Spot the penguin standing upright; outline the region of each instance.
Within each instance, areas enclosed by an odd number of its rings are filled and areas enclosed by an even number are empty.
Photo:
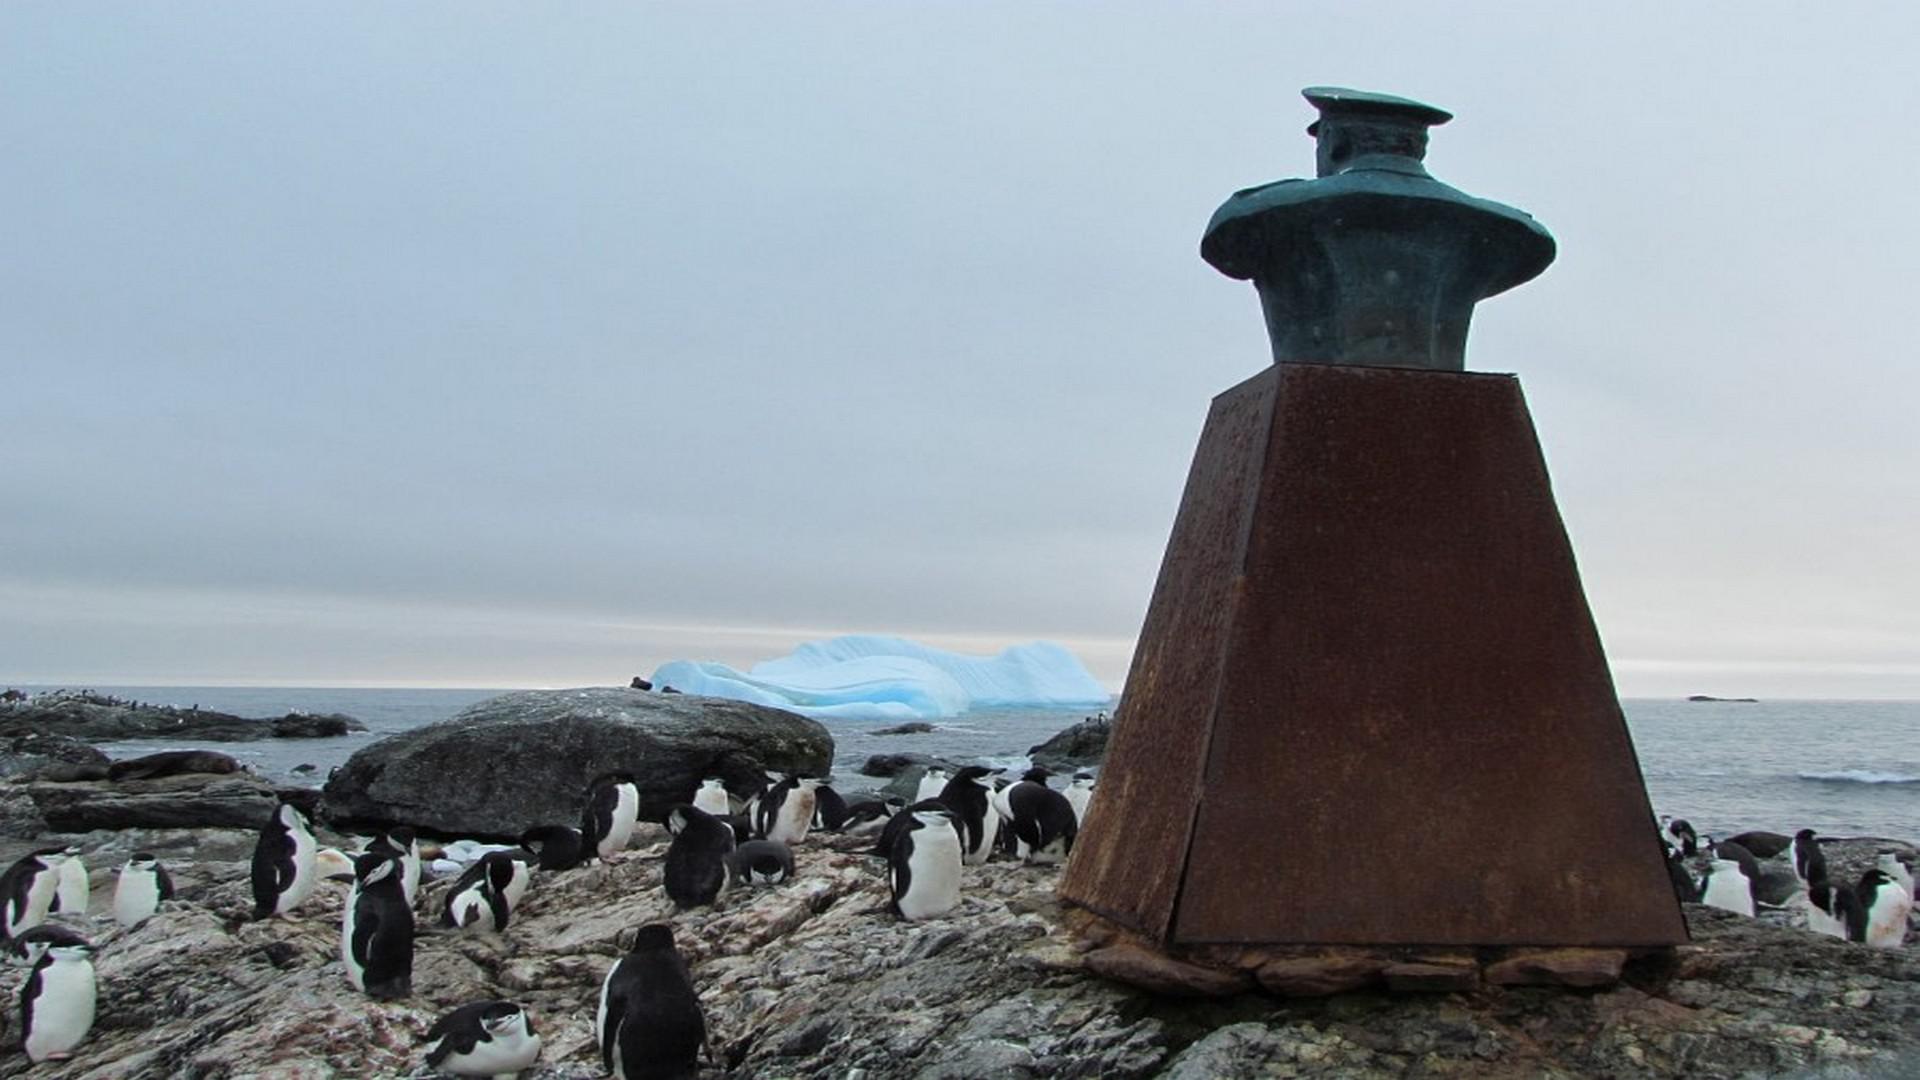
[[[1694,880],[1680,851],[1673,847],[1667,847],[1667,866],[1671,882],[1678,900],[1688,903],[1698,903],[1701,898],[1701,885]]]
[[[611,968],[603,983],[594,1027],[604,1067],[617,1080],[651,1080],[694,1076],[698,1056],[706,1040],[706,1024],[687,966],[675,947],[671,926],[651,923],[634,931],[631,949]]]
[[[1827,880],[1828,874],[1826,860],[1814,830],[1806,828],[1795,834],[1791,844],[1791,854],[1795,875],[1803,885]]]
[[[958,903],[963,843],[956,828],[953,811],[943,809],[909,810],[898,816],[906,820],[889,853],[891,908],[900,918],[915,921],[943,915]]]
[[[510,921],[514,900],[509,894],[509,887],[515,872],[516,861],[502,852],[490,852],[467,870],[447,894],[442,917],[442,925],[484,933],[503,933]]]
[[[666,893],[679,910],[713,904],[729,879],[729,857],[735,849],[735,834],[727,822],[690,805],[682,804],[672,808],[667,817],[667,828],[674,835],[665,856],[663,882]]]
[[[349,984],[377,999],[393,999],[409,996],[413,950],[414,924],[411,908],[407,905],[402,888],[403,869],[397,857],[385,851],[370,851],[356,860],[356,882],[343,911],[341,953]]]
[[[1010,813],[1008,827],[1017,839],[1016,855],[1031,864],[1060,863],[1070,854],[1078,829],[1078,823],[1071,804],[1064,794],[1046,784],[1047,770],[1035,768],[1006,792],[1005,801]]]
[[[730,799],[723,780],[717,777],[708,777],[703,780],[701,786],[695,793],[692,805],[710,815],[721,818],[729,817],[732,812]]]
[[[55,848],[53,852],[37,852],[21,857],[0,878],[0,920],[6,937],[11,938],[44,922],[58,891],[61,865],[66,857]]]
[[[1660,821],[1664,836],[1672,846],[1678,848],[1684,856],[1691,857],[1699,850],[1699,842],[1696,832],[1689,822],[1684,819],[1676,819],[1668,815],[1662,815]]]
[[[1915,897],[1914,880],[1911,871],[1900,861],[1896,854],[1890,851],[1884,851],[1877,854],[1876,867],[1902,888],[1911,897]]]
[[[406,826],[396,826],[377,835],[367,850],[380,849],[396,856],[401,862],[403,896],[410,907],[415,902],[419,889],[421,874],[421,862],[418,841],[413,829]]]
[[[967,766],[957,771],[941,791],[938,799],[952,810],[962,839],[964,861],[968,866],[984,863],[992,852],[1000,821],[991,804],[991,770],[982,766]]]
[[[952,776],[943,766],[929,766],[918,781],[915,798],[916,802],[939,797]]]
[[[890,816],[879,833],[874,846],[866,853],[881,858],[890,858],[895,843],[900,835],[913,826],[912,813],[919,811],[952,811],[946,803],[937,799],[929,799],[916,802],[900,809]]]
[[[1858,903],[1857,924],[1851,938],[1876,948],[1897,949],[1904,944],[1909,918],[1914,907],[1912,897],[1883,871],[1876,867],[1866,871],[1859,880],[1854,890]]]
[[[1084,825],[1085,813],[1094,789],[1095,779],[1092,774],[1083,771],[1075,773],[1070,784],[1064,793],[1074,811],[1077,824]]]
[[[615,773],[596,778],[589,788],[582,829],[590,850],[600,859],[607,860],[627,846],[637,823],[639,803],[638,786],[627,774]]]
[[[49,912],[62,912],[85,915],[90,905],[91,896],[89,874],[80,847],[69,846],[61,850],[63,857],[55,899],[49,908]]]
[[[66,1058],[86,1037],[95,1021],[97,986],[91,959],[92,948],[83,941],[64,941],[49,945],[39,956],[20,992],[22,1046],[29,1059],[35,1063]]]
[[[114,919],[123,927],[132,928],[153,915],[160,903],[173,897],[173,884],[167,872],[154,855],[137,851],[121,868],[116,886],[113,904]]]
[[[261,831],[252,857],[251,876],[255,903],[254,918],[263,919],[276,915],[287,917],[311,895],[319,879],[316,864],[317,844],[304,814],[292,803],[282,802],[276,809],[273,817]]]
[[[428,1032],[427,1065],[458,1076],[511,1076],[531,1067],[538,1057],[542,1044],[525,1009],[511,1001],[484,1001],[461,1006],[435,1022]]]
[[[591,857],[592,849],[587,843],[581,830],[565,825],[533,826],[521,834],[520,845],[537,859],[538,868],[543,871],[561,871],[573,869]]]
[[[792,845],[803,841],[809,832],[814,818],[817,791],[823,782],[820,778],[796,777],[772,789],[761,805],[761,812],[766,823],[763,833],[765,839]]]
[[[839,831],[845,823],[848,813],[847,801],[833,788],[823,781],[814,789],[815,803],[812,827],[826,831]]]

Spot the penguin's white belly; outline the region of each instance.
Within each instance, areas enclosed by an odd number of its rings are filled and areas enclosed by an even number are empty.
[[[1091,789],[1071,787],[1064,793],[1072,807],[1076,818],[1076,825],[1084,825],[1085,812],[1092,793]]]
[[[343,912],[341,947],[341,954],[344,968],[349,982],[356,990],[365,992],[364,975],[364,968],[355,957],[352,946],[356,922],[355,916],[359,890],[357,884],[348,895]]]
[[[631,786],[623,784],[618,787],[618,798],[611,817],[611,826],[605,839],[601,842],[599,852],[603,858],[626,848],[636,827],[638,809],[636,792]]]
[[[10,919],[9,933],[15,935],[27,929],[41,925],[45,922],[59,885],[59,869],[55,867],[38,873],[31,879],[24,907],[15,919]],[[9,905],[9,916],[14,915]]]
[[[1846,935],[1844,919],[1827,913],[1809,901],[1806,906],[1807,929],[1812,932],[1838,938],[1844,939]]]
[[[292,880],[276,901],[275,914],[288,916],[311,896],[319,879],[317,861],[318,845],[311,833],[305,830],[296,830],[293,834],[294,845],[293,858],[294,871]]]
[[[449,910],[457,926],[463,929],[480,932],[491,933],[498,929],[495,924],[492,909],[481,890],[477,888],[468,888],[453,898]]]
[[[90,904],[90,884],[87,868],[80,857],[70,857],[61,864],[57,893],[58,905],[61,912],[85,914]]]
[[[952,909],[958,903],[962,861],[960,841],[952,828],[929,828],[918,829],[912,834],[913,848],[908,860],[909,881],[907,890],[897,902],[903,916],[911,921],[937,917]]]
[[[619,961],[615,962],[603,980],[596,1014],[595,1027],[596,1049],[604,1044],[608,1014],[608,993],[613,977],[619,966]]]
[[[445,1071],[467,1076],[490,1076],[515,1073],[531,1067],[538,1057],[541,1045],[539,1036],[527,1033],[523,1028],[517,1028],[504,1037],[477,1043],[472,1052],[464,1054],[455,1052],[443,1059],[440,1068]]]
[[[923,775],[916,790],[916,801],[922,801],[937,798],[945,786],[946,780],[935,780]]]
[[[33,1061],[43,1061],[50,1055],[68,1052],[84,1040],[94,1022],[97,992],[94,971],[90,962],[83,960],[58,960],[40,972],[42,985],[33,1005],[32,1028],[24,1037],[24,1049]]]
[[[417,841],[410,849],[408,853],[401,856],[402,884],[403,895],[406,903],[409,907],[413,906],[418,893],[422,871],[421,860],[418,854]]]
[[[1717,908],[1752,917],[1754,912],[1751,890],[1746,878],[1740,873],[1715,871],[1710,874],[1702,903]]]
[[[159,902],[159,894],[157,878],[153,872],[122,872],[116,887],[113,908],[115,921],[124,927],[131,928],[153,915]]]
[[[1865,943],[1874,947],[1891,949],[1898,948],[1904,943],[1908,921],[1913,905],[1911,897],[1895,883],[1889,882],[1877,889],[1874,906],[1869,910]]]
[[[516,861],[514,873],[502,892],[510,912],[517,909],[531,882],[531,869],[528,864]]]
[[[978,845],[972,850],[965,853],[964,862],[968,865],[976,865],[986,862],[992,852],[1001,822],[998,815],[989,804],[983,817]]]
[[[798,789],[790,791],[780,808],[772,827],[768,832],[767,839],[792,845],[804,840],[809,830],[817,800],[814,793]]]
[[[693,805],[704,812],[715,816],[726,817],[731,813],[728,797],[724,789],[707,788],[703,786],[696,794]]]

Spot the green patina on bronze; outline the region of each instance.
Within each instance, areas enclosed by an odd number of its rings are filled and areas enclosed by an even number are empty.
[[[1317,179],[1286,179],[1234,193],[1212,216],[1200,248],[1204,259],[1230,277],[1253,280],[1262,300],[1275,361],[1462,370],[1466,337],[1475,303],[1536,277],[1553,261],[1556,246],[1550,234],[1529,215],[1506,205],[1470,196],[1431,177],[1424,164],[1428,128],[1452,119],[1444,110],[1393,95],[1314,86],[1302,92],[1321,116],[1307,131],[1317,140]]]

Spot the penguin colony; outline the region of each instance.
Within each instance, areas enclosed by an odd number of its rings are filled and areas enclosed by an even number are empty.
[[[1809,931],[1879,948],[1894,949],[1903,946],[1915,900],[1911,872],[1892,852],[1880,852],[1876,863],[1849,885],[1831,879],[1819,836],[1811,829],[1802,829],[1792,836],[1755,830],[1717,841],[1711,836],[1699,837],[1689,822],[1663,815],[1657,823],[1675,893],[1684,902],[1699,903],[1753,918],[1763,907],[1797,912]],[[1689,862],[1705,859],[1704,873],[1696,880]]]
[[[708,778],[662,821],[672,836],[664,861],[661,887],[679,910],[715,905],[727,889],[780,885],[796,876],[795,848],[814,831],[877,837],[869,853],[886,860],[892,914],[911,922],[941,917],[959,905],[964,865],[978,865],[999,849],[1038,866],[1066,859],[1092,789],[1091,776],[1079,774],[1065,793],[1048,786],[1049,771],[1035,768],[1011,785],[983,766],[931,771],[932,793],[906,807],[900,799],[840,796],[822,778],[771,774],[733,794],[719,778]],[[253,918],[293,920],[324,879],[350,884],[341,915],[339,956],[346,983],[375,1000],[401,1000],[412,994],[416,911],[423,869],[419,840],[404,826],[375,835],[358,854],[321,847],[304,812],[283,801],[258,835],[250,867]],[[86,868],[78,848],[50,848],[30,853],[0,875],[0,938],[31,968],[19,994],[21,1046],[34,1063],[71,1057],[94,1025],[98,996],[92,943],[48,915],[86,912],[90,902]],[[697,994],[668,924],[651,924],[623,933],[625,953],[603,980],[594,1026],[604,1070],[620,1080],[693,1074],[703,1051],[713,1061]],[[621,856],[639,823],[639,789],[630,775],[614,773],[594,779],[585,792],[581,826],[546,825],[526,830],[517,850],[488,850],[461,871],[440,902],[437,932],[504,935],[536,872],[561,873]],[[542,1044],[532,1016],[515,1001],[492,1000],[466,1003],[439,1019],[426,1034],[426,1065],[455,1076],[511,1076],[535,1064]],[[143,851],[121,866],[112,904],[114,922],[130,930],[153,916],[174,895],[173,882],[159,859]]]

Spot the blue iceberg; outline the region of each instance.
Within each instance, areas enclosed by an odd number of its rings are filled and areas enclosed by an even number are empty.
[[[1106,704],[1111,696],[1066,648],[1046,641],[1012,646],[990,658],[971,657],[888,636],[854,635],[800,645],[791,655],[758,663],[745,673],[720,663],[680,660],[661,665],[650,677],[654,687],[765,704],[817,718],[882,719],[929,719],[954,716],[979,707],[1068,707]]]

